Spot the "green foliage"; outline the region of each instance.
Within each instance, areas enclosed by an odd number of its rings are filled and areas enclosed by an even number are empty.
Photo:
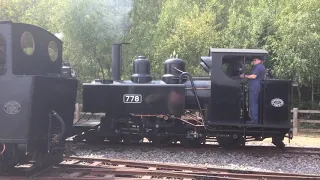
[[[3,1],[0,7],[0,19],[3,20],[9,20],[15,22],[21,22],[26,13],[27,10],[31,8],[36,4],[37,4],[38,0],[3,0]]]
[[[319,25],[320,11],[320,2],[315,0],[306,0],[302,1],[289,1],[286,7],[282,11],[280,16],[275,22],[278,28],[278,30],[273,38],[274,40],[273,48],[276,49],[276,55],[274,59],[275,68],[277,73],[280,76],[284,78],[291,78],[302,84],[308,84],[312,78],[317,79],[319,78],[319,61],[320,37],[319,33],[320,29]]]
[[[159,20],[159,15],[162,9],[162,7],[165,1],[161,0],[146,1],[144,0],[134,0],[133,8],[130,14],[132,22],[129,32],[124,35],[124,41],[131,44],[125,47],[124,54],[123,63],[127,65],[122,67],[123,73],[123,78],[129,78],[132,73],[132,63],[135,58],[140,55],[144,55],[150,60],[152,64],[156,62],[161,62],[153,58],[154,51],[152,47],[155,38],[155,31],[157,27],[157,23]]]
[[[167,1],[160,15],[160,19],[157,25],[158,27],[155,33],[156,38],[154,40],[152,46],[154,50],[154,54],[153,58],[158,60],[151,64],[155,66],[153,70],[158,73],[163,73],[161,62],[170,57],[170,52],[176,51],[179,55],[179,57],[186,61],[187,70],[191,73],[195,74],[196,67],[199,66],[201,55],[208,55],[208,50],[210,47],[217,34],[213,27],[215,22],[209,19],[215,19],[215,14],[211,10],[211,6],[201,7],[200,4],[183,0],[177,0],[173,1]]]
[[[279,78],[291,79],[299,83],[298,105],[307,107],[320,100],[320,91],[317,90],[320,85],[319,69],[320,63],[319,59],[320,55],[320,0],[246,0],[239,1],[229,0],[201,0],[197,1],[187,0],[123,0],[119,1],[109,0],[98,0],[94,1],[84,0],[75,1],[71,0],[3,0],[1,6],[0,19],[29,23],[37,25],[54,33],[63,33],[64,49],[63,59],[70,61],[81,81],[90,81],[97,78],[110,78],[111,54],[111,44],[115,42],[129,42],[130,44],[123,47],[123,79],[129,79],[132,73],[132,62],[139,55],[145,55],[151,62],[153,78],[159,78],[163,73],[163,62],[167,59],[174,56],[185,60],[187,69],[192,75],[207,75],[199,66],[200,57],[208,55],[208,51],[210,47],[231,48],[264,48],[271,53],[265,65],[274,69],[275,75]],[[304,105],[305,101],[311,101],[311,82],[313,82],[314,97],[315,101]],[[308,91],[303,89],[307,87]]]
[[[90,81],[94,79],[107,79],[110,74],[109,70],[111,66],[111,44],[120,41],[120,35],[125,32],[125,27],[123,27],[123,23],[132,6],[126,1],[117,2],[109,0],[110,1],[96,1],[92,2],[88,0],[80,0],[76,2],[70,1],[67,6],[63,16],[64,20],[61,26],[61,30],[64,34],[65,50],[65,58],[71,61],[81,80],[86,81]]]

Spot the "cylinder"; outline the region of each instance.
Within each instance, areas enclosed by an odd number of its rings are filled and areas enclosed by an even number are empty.
[[[171,58],[173,59],[169,59],[164,62],[164,74],[162,77],[162,79],[165,83],[170,84],[178,84],[179,82],[179,77],[183,71],[184,73],[185,71],[185,62],[181,59],[175,58]]]
[[[151,81],[152,79],[151,75],[150,74],[150,61],[144,56],[139,56],[133,63],[133,74],[131,77],[131,81],[135,83],[147,83]]]

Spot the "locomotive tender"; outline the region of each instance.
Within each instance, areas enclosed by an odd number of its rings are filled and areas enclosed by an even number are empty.
[[[145,56],[140,56],[133,63],[133,74],[130,80],[121,80],[121,44],[112,44],[112,80],[96,80],[91,83],[83,83],[83,107],[82,112],[94,113],[105,113],[97,123],[76,123],[74,127],[78,135],[74,137],[74,141],[80,141],[84,139],[89,143],[98,143],[107,139],[111,142],[137,143],[146,138],[157,146],[162,146],[178,142],[186,146],[197,147],[206,142],[206,138],[215,138],[222,147],[231,148],[244,146],[246,141],[253,140],[261,140],[271,137],[274,145],[280,148],[284,147],[283,139],[287,135],[292,140],[290,116],[290,111],[292,84],[291,80],[283,80],[267,79],[261,82],[260,105],[260,124],[245,124],[249,119],[247,107],[245,80],[231,77],[230,73],[224,70],[225,66],[232,67],[238,63],[247,64],[256,56],[267,57],[268,51],[260,49],[229,49],[211,48],[208,56],[201,57],[201,66],[209,75],[205,77],[193,77],[185,71],[185,63],[182,59],[174,58],[169,59],[164,62],[164,74],[161,80],[152,80],[150,73],[150,63]]]
[[[33,170],[61,161],[63,156],[66,137],[70,136],[73,126],[73,121],[78,80],[62,76],[62,43],[56,36],[45,30],[33,25],[20,23],[14,23],[10,21],[0,21],[0,67],[1,75],[0,79],[1,85],[0,89],[2,93],[0,100],[1,108],[0,115],[1,119],[0,124],[0,151],[1,155],[0,164],[1,170],[5,171],[21,164],[33,164],[28,170]]]

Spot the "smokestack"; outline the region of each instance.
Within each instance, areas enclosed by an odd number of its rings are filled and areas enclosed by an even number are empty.
[[[122,44],[130,44],[128,43],[115,43],[113,44],[112,45],[112,60],[111,71],[112,75],[111,79],[115,81],[121,80],[121,70],[122,52]]]

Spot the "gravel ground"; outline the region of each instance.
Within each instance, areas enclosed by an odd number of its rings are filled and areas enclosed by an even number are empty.
[[[191,165],[198,165],[202,166],[223,168],[245,170],[262,171],[277,172],[292,173],[307,174],[320,175],[320,157],[316,156],[294,155],[296,156],[281,154],[268,155],[266,154],[256,153],[222,152],[211,150],[203,151],[189,150],[177,152],[177,151],[167,149],[141,148],[129,149],[129,147],[123,147],[119,148],[107,148],[101,149],[77,148],[72,150],[76,156],[82,157],[101,158],[110,158],[117,159],[134,160],[150,162],[156,162],[173,163]],[[253,145],[252,141],[249,145]]]

